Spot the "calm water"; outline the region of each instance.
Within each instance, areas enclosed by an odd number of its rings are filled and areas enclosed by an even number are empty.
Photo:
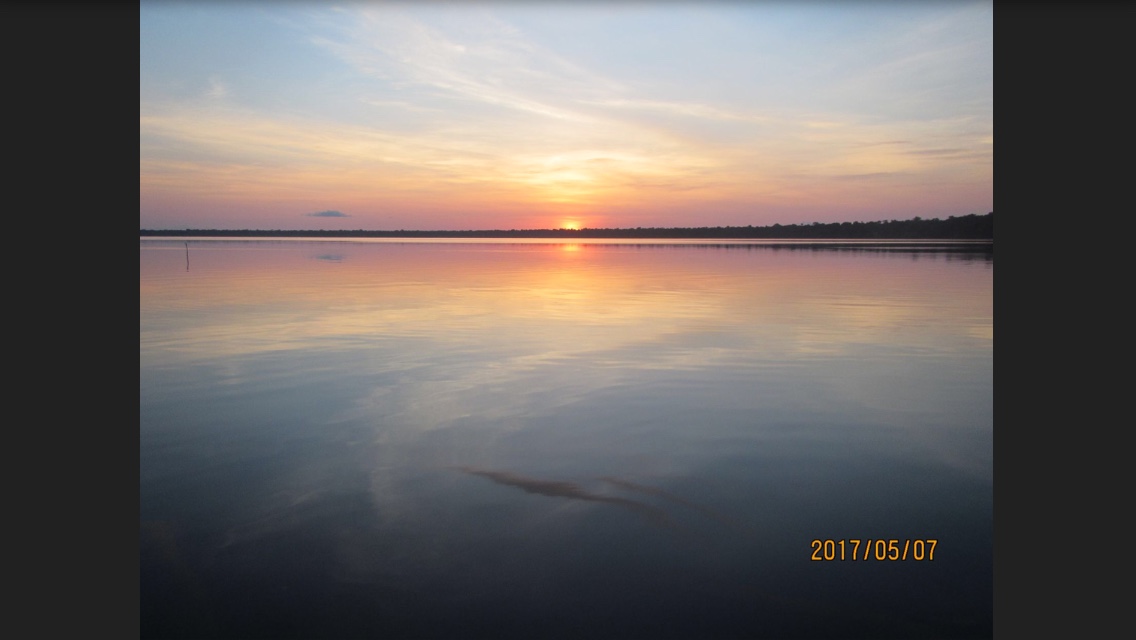
[[[141,626],[144,637],[609,638],[983,637],[993,634],[993,253],[937,250],[934,246],[786,247],[767,244],[577,244],[462,242],[189,240],[140,241],[140,488]],[[862,540],[857,560],[813,561],[813,540]],[[868,539],[909,545],[907,560],[863,558]]]

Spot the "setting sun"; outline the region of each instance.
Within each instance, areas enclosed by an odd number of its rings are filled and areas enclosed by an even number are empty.
[[[560,228],[570,230],[579,230],[581,227],[580,223],[574,220],[564,220],[561,224]]]

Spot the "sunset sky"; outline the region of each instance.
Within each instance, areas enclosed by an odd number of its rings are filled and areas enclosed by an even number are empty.
[[[143,0],[140,5],[140,227],[151,229],[503,229],[518,228],[755,225],[945,217],[993,211],[993,2],[589,2],[576,7],[563,2],[180,2]]]

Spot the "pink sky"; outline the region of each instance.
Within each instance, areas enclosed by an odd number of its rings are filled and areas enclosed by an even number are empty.
[[[992,3],[700,4],[667,3],[572,6],[554,3],[349,5],[336,9],[324,3],[142,3],[140,26],[140,224],[141,228],[374,229],[455,229],[755,225],[945,217],[993,210]]]

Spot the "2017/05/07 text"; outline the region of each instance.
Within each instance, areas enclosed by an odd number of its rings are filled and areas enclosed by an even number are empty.
[[[938,539],[862,539],[812,539],[811,544],[812,552],[811,561],[857,560],[896,561],[914,560],[919,561],[933,561]]]

